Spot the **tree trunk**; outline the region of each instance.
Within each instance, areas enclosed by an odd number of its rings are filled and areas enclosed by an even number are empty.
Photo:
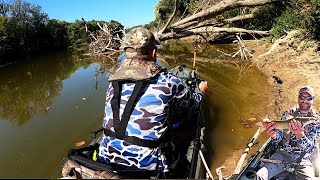
[[[193,29],[179,32],[179,33],[174,32],[168,33],[167,33],[161,37],[161,41],[163,41],[171,39],[178,39],[180,38],[198,34],[207,33],[207,32],[214,33],[220,33],[224,32],[236,34],[237,33],[246,33],[250,34],[255,35],[267,36],[270,35],[269,31],[265,31],[249,30],[244,29],[240,28],[229,28],[211,27],[200,27],[202,28]]]
[[[225,32],[233,34],[238,33],[247,33],[253,35],[257,34],[263,36],[267,36],[271,33],[268,31],[247,30],[245,29],[232,27],[230,28],[221,28],[224,24],[218,23],[214,25],[206,23],[200,26],[197,25],[208,20],[229,10],[240,7],[247,7],[260,6],[277,1],[282,1],[280,0],[223,0],[209,8],[201,11],[197,13],[176,22],[169,26],[176,12],[176,7],[174,12],[162,30],[156,33],[158,41],[164,41],[170,39],[177,39],[197,34],[210,33],[220,33]],[[225,24],[241,20],[254,18],[254,14],[249,14],[245,15],[241,15],[231,18],[224,20]],[[178,1],[176,0],[175,4],[177,7]]]

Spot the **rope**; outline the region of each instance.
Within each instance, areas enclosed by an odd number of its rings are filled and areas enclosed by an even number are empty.
[[[209,169],[204,157],[202,152],[200,149],[199,153],[203,164],[204,164],[206,171],[210,178],[211,179],[213,180],[213,177],[211,173],[210,169]]]

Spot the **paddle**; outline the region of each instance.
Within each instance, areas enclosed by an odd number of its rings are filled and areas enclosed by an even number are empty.
[[[250,149],[255,143],[260,134],[260,126],[250,141],[247,145],[247,147],[244,151],[238,162],[238,163],[234,172],[234,174],[239,174],[243,163]]]
[[[236,178],[232,178],[235,180],[238,180],[243,177],[244,174],[248,168],[257,163],[257,159],[258,155],[262,152],[271,141],[271,138],[269,138],[260,148],[255,154],[255,155],[251,157],[251,158],[247,164],[239,174],[233,174],[236,175]]]

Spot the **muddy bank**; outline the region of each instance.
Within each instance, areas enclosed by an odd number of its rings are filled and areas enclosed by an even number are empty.
[[[293,106],[297,103],[297,93],[300,87],[304,85],[309,85],[314,88],[317,100],[320,95],[320,53],[318,50],[318,42],[304,41],[293,37],[292,39],[283,44],[279,45],[273,52],[265,56],[260,56],[270,49],[271,45],[267,40],[262,40],[258,42],[250,41],[245,43],[255,51],[253,61],[260,70],[268,77],[270,85],[274,87],[272,92],[273,96],[270,97],[270,102],[274,103],[274,107],[273,112],[274,118],[281,116],[282,112]],[[320,104],[315,99],[314,108],[319,111]]]
[[[276,46],[267,39],[259,40],[254,40],[244,41],[246,48],[252,51],[254,55],[251,60],[268,78],[269,85],[273,87],[271,92],[268,94],[270,103],[269,109],[266,109],[266,113],[273,119],[279,119],[284,111],[294,106],[297,102],[297,93],[300,87],[304,85],[309,85],[314,88],[316,95],[314,106],[317,111],[320,112],[320,104],[317,99],[320,99],[320,54],[318,42],[310,41],[305,41],[294,35],[291,37],[280,43]],[[230,177],[232,174],[244,149],[242,150],[236,151],[232,153],[221,166],[226,166],[222,171],[224,177]],[[255,150],[259,147],[253,147],[250,151],[247,157],[248,158],[255,153]],[[215,170],[211,168],[211,172],[215,175]],[[268,52],[272,47],[275,47],[272,52]],[[243,165],[244,166],[247,161],[246,159]]]

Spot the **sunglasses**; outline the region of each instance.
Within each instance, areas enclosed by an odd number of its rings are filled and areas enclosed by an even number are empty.
[[[300,95],[299,98],[301,100],[305,100],[309,101],[313,100],[313,97],[311,96],[304,96]]]

